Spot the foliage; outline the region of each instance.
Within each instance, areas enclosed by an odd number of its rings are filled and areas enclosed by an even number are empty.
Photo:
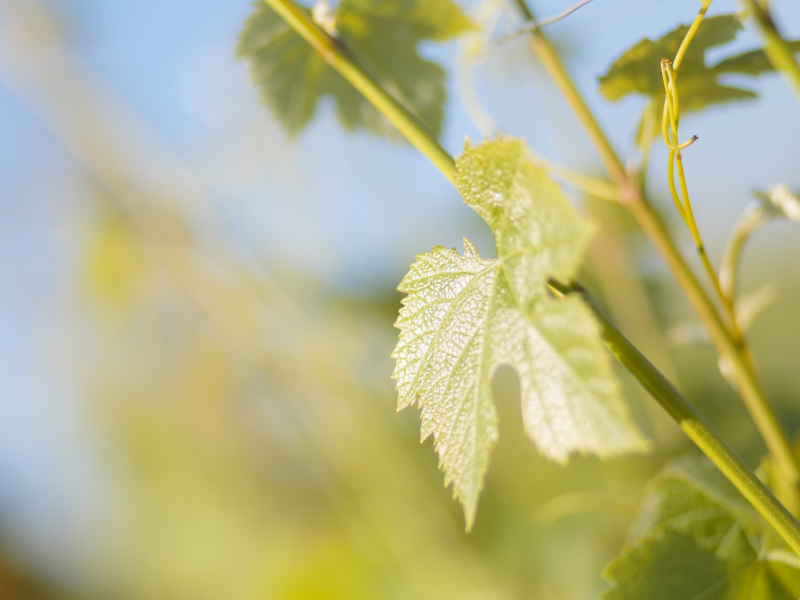
[[[576,297],[559,302],[547,294],[548,277],[571,278],[581,261],[592,230],[588,222],[578,216],[544,170],[528,162],[521,142],[495,141],[473,147],[468,144],[457,162],[457,185],[467,204],[478,212],[494,232],[499,258],[483,260],[472,243],[464,239],[464,255],[438,246],[417,260],[398,288],[408,294],[397,322],[401,338],[395,351],[399,410],[417,401],[421,411],[423,440],[433,433],[446,484],[453,483],[454,494],[464,505],[468,530],[472,526],[491,448],[498,439],[497,417],[491,396],[491,379],[499,364],[511,364],[519,375],[523,419],[527,433],[546,456],[562,462],[575,450],[605,456],[643,449],[643,440],[628,416],[591,314]]]
[[[423,441],[432,435],[446,483],[464,507],[468,531],[474,522],[490,454],[500,435],[491,379],[501,364],[512,365],[519,379],[523,426],[544,456],[564,463],[573,451],[607,456],[644,449],[643,437],[632,424],[600,340],[720,466],[795,552],[800,548],[798,523],[674,387],[622,335],[598,309],[593,313],[581,298],[585,291],[578,285],[564,285],[581,265],[592,227],[575,213],[543,168],[532,165],[521,142],[500,139],[474,147],[469,143],[455,163],[414,118],[383,100],[389,85],[361,60],[372,60],[371,53],[354,53],[358,44],[343,34],[348,28],[346,1],[335,16],[323,1],[314,6],[313,21],[289,0],[269,0],[367,98],[391,115],[399,131],[438,166],[493,231],[498,257],[483,259],[473,243],[464,240],[464,253],[437,247],[420,257],[398,287],[406,295],[396,325],[401,331],[395,357],[399,410],[417,402]],[[622,56],[600,81],[601,93],[614,102],[634,92],[650,96],[638,137],[647,142],[656,132],[665,88],[668,101],[664,106],[664,140],[670,151],[670,190],[725,312],[725,324],[688,271],[656,216],[641,218],[648,211],[638,177],[627,172],[581,100],[575,99],[562,66],[536,24],[531,29],[534,46],[599,148],[619,189],[619,199],[639,205],[640,222],[663,252],[710,331],[733,383],[743,382],[743,396],[767,445],[781,463],[774,468],[793,481],[800,477],[794,459],[757,381],[735,311],[733,285],[724,288],[706,254],[691,208],[681,152],[695,141],[678,142],[679,99],[685,113],[756,96],[753,91],[725,85],[718,78],[726,73],[757,75],[772,68],[758,51],[706,65],[706,51],[732,41],[743,25],[735,14],[704,19],[712,0],[706,0],[692,26],[681,26],[654,43],[646,38]],[[677,467],[660,479],[639,520],[642,538],[608,567],[605,574],[614,584],[606,597],[747,597],[752,592],[776,598],[796,594],[800,561],[777,542],[770,528],[710,473],[696,476],[698,467]],[[260,25],[251,19],[239,52],[245,56],[266,43],[267,78],[277,71],[270,41],[251,42]],[[581,189],[605,189],[604,184],[558,169]],[[790,507],[799,494],[791,485],[785,487]],[[424,117],[411,98],[395,98]],[[534,21],[524,1],[517,2],[525,19]],[[328,46],[329,36],[342,37],[341,47]],[[679,197],[673,171],[677,160],[681,193]]]
[[[682,598],[790,600],[800,595],[800,559],[777,541],[770,527],[741,497],[710,462],[692,457],[671,465],[651,484],[639,518],[639,540],[606,567],[604,574],[613,584],[604,596],[605,600],[662,599]]]
[[[419,56],[416,49],[422,41],[446,41],[469,28],[469,21],[458,6],[450,0],[342,0],[333,14],[318,17],[349,52],[354,55],[372,77],[418,116],[436,137],[441,133],[446,95],[444,86],[445,72],[440,66]],[[391,139],[402,139],[394,127],[305,41],[263,2],[259,2],[246,23],[239,40],[238,55],[250,62],[254,80],[261,89],[264,100],[288,132],[297,135],[313,118],[321,99],[329,95],[335,102],[339,121],[348,130],[363,129]]]
[[[734,85],[726,84],[721,81],[721,76],[732,74],[755,76],[775,70],[762,50],[755,50],[726,58],[709,67],[706,61],[706,53],[709,49],[730,43],[743,27],[740,16],[733,14],[712,16],[704,20],[686,53],[680,71],[679,89],[681,96],[681,111],[686,113],[697,112],[713,106],[733,101],[751,100],[757,98],[756,92]],[[643,126],[646,118],[652,118],[654,123],[659,123],[663,107],[664,85],[659,65],[663,58],[675,56],[689,29],[689,25],[682,25],[655,41],[645,38],[621,55],[599,80],[599,90],[606,99],[616,102],[631,94],[642,94],[650,99],[647,109],[653,114],[643,116],[637,137],[644,135]],[[649,135],[654,136],[661,130],[656,126]],[[794,49],[800,52],[800,42],[794,42]]]

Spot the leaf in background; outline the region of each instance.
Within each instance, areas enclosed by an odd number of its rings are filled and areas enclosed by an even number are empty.
[[[752,92],[722,86],[705,63],[705,50],[732,41],[743,25],[736,15],[721,15],[704,20],[685,56],[679,72],[679,87],[682,111],[698,110],[715,102],[755,96]],[[674,58],[689,29],[687,25],[682,25],[654,42],[646,37],[622,55],[611,67],[607,74],[600,78],[600,91],[609,100],[618,101],[632,92],[651,96],[664,96],[664,86],[660,66],[662,58]]]
[[[768,72],[775,71],[774,67],[767,57],[763,50],[758,49],[725,59],[712,68],[717,73],[737,73],[755,76]],[[800,41],[788,42],[788,46],[795,52],[800,52]]]
[[[749,100],[758,97],[754,91],[720,83],[720,75],[735,73],[754,76],[775,70],[760,49],[725,59],[713,66],[707,66],[705,59],[707,49],[733,41],[742,25],[738,15],[720,15],[705,19],[684,57],[678,82],[681,112],[696,112],[711,106],[737,100]],[[600,79],[600,91],[607,99],[615,102],[632,93],[642,94],[652,98],[646,110],[652,113],[658,125],[649,135],[656,136],[660,131],[661,115],[663,108],[664,85],[660,65],[662,58],[674,58],[689,28],[686,24],[681,26],[654,42],[646,37],[623,54]],[[642,142],[644,117],[639,125],[637,137]],[[792,47],[800,52],[800,42],[793,42]]]
[[[333,14],[327,14],[323,23],[329,31],[334,27],[338,38],[356,60],[381,86],[418,116],[437,138],[441,131],[446,94],[444,86],[445,72],[440,66],[419,56],[416,48],[422,41],[445,41],[468,29],[471,24],[456,3],[449,0],[342,0]],[[247,21],[239,39],[237,55],[250,62],[254,80],[261,90],[264,101],[273,111],[287,131],[293,135],[299,133],[313,118],[321,98],[329,96],[334,99],[339,120],[347,130],[364,129],[395,140],[402,138],[389,121],[324,60],[322,56],[286,24],[271,8],[261,2]]]
[[[757,514],[708,460],[695,458],[676,462],[654,481],[644,501],[638,524],[639,541],[606,567],[603,575],[613,583],[603,596],[605,600],[701,598],[705,600],[744,600],[752,598],[763,600],[794,600],[800,595],[800,559],[782,546],[767,523]]]
[[[453,483],[454,496],[463,503],[468,530],[472,525],[492,446],[498,439],[497,415],[491,396],[491,378],[500,364],[511,364],[519,376],[523,419],[528,434],[546,456],[563,463],[572,451],[608,456],[644,449],[646,443],[628,416],[594,319],[577,297],[559,301],[548,296],[547,281],[550,276],[568,279],[578,267],[591,234],[591,226],[576,213],[544,170],[528,162],[522,142],[496,140],[474,148],[468,145],[457,163],[456,182],[467,204],[480,213],[494,232],[499,259],[483,259],[474,244],[464,239],[464,255],[441,247],[419,257],[398,288],[407,294],[396,325],[401,330],[399,343],[393,354],[398,362],[393,376],[397,381],[399,410],[417,401],[421,411],[423,440],[433,433],[446,483]]]

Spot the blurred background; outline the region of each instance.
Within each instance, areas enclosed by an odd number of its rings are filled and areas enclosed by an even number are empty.
[[[668,458],[690,450],[681,432],[620,372],[634,415],[657,446],[653,454],[606,462],[576,456],[566,468],[545,462],[523,434],[514,372],[501,370],[494,384],[502,428],[473,533],[465,534],[461,510],[444,487],[430,439],[420,446],[418,414],[411,408],[397,415],[390,353],[396,341],[397,285],[415,256],[436,244],[460,247],[464,235],[492,254],[491,234],[432,165],[405,145],[342,132],[328,103],[299,138],[290,141],[259,100],[245,64],[234,58],[237,34],[253,6],[246,0],[138,0],[0,0],[0,599],[215,600],[330,598],[568,599],[597,597],[604,586],[599,571],[621,548],[644,484]],[[615,206],[573,194],[573,200],[603,225],[583,278],[629,336],[662,368],[754,467],[764,451],[739,399],[720,375],[708,345],[675,346],[669,331],[693,324],[691,311],[653,250]],[[701,138],[685,155],[693,205],[713,262],[718,263],[729,231],[756,191],[784,182],[800,188],[800,108],[779,76],[746,81],[762,98],[685,118],[682,131]],[[600,177],[602,168],[583,134],[521,38],[470,62],[463,43],[423,46],[422,53],[447,67],[449,96],[443,146],[456,155],[466,135],[475,141],[498,131],[524,138],[540,155]],[[697,0],[598,0],[548,30],[620,152],[637,160],[634,131],[644,99],[607,103],[597,93],[597,80],[620,53],[644,36],[655,38],[696,15]],[[749,332],[765,388],[793,435],[800,425],[800,223],[775,223],[754,238],[744,258],[741,287],[746,293],[773,282],[778,298]],[[655,144],[648,187],[689,257],[692,245],[666,194],[666,152]],[[498,35],[518,27],[513,7],[497,2],[464,2],[465,9],[497,18]],[[790,0],[773,0],[774,10],[788,38],[800,39],[800,5]],[[572,0],[536,0],[532,5],[540,16],[562,11]],[[748,27],[721,55],[759,46]],[[733,0],[716,0],[710,14],[735,11]]]

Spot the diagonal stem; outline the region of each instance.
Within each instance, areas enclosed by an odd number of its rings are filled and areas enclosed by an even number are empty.
[[[397,127],[406,139],[438,167],[448,179],[453,180],[453,158],[433,138],[417,117],[387,92],[361,68],[340,41],[328,34],[313,21],[309,11],[299,6],[291,0],[264,0],[282,19],[316,49],[329,64],[340,73],[368,100]]]
[[[750,13],[765,43],[764,50],[768,58],[778,72],[782,74],[792,88],[799,102],[800,100],[800,66],[791,47],[782,36],[773,20],[766,3],[760,3],[754,0],[742,0],[742,3]]]
[[[581,8],[592,2],[594,0],[581,0],[574,5],[558,14],[527,23],[515,32],[500,39],[496,42],[499,44],[515,39],[520,36],[530,32],[535,29],[556,23],[566,18]]]
[[[736,282],[739,260],[743,246],[752,235],[760,228],[768,223],[770,219],[759,205],[755,204],[749,208],[734,226],[733,231],[724,252],[721,266],[719,279],[721,288],[731,304],[735,306],[736,288]]]
[[[735,452],[703,418],[686,399],[638,350],[613,324],[581,286],[574,284],[568,286],[552,278],[549,284],[554,293],[561,297],[574,293],[580,294],[594,314],[601,327],[601,335],[605,344],[614,357],[626,368],[678,424],[686,434],[772,526],[795,552],[800,556],[800,524]]]

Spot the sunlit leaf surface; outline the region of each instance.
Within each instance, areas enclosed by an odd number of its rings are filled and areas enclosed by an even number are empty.
[[[528,162],[521,142],[495,141],[473,148],[469,144],[457,163],[457,184],[466,202],[484,218],[494,232],[499,259],[483,259],[474,244],[464,239],[464,254],[440,247],[420,256],[398,288],[407,294],[396,326],[402,331],[395,353],[399,409],[418,401],[421,412],[423,439],[433,434],[447,484],[453,483],[454,494],[464,505],[468,528],[472,525],[492,446],[498,439],[497,415],[491,396],[491,378],[501,363],[513,366],[519,375],[523,418],[527,432],[545,456],[564,462],[572,451],[608,456],[643,448],[643,440],[627,414],[591,314],[576,297],[561,301],[548,296],[546,284],[549,275],[568,279],[579,266],[591,233],[591,226],[578,215],[542,169]]]
[[[342,0],[334,12],[323,19],[317,14],[318,20],[337,37],[355,60],[385,89],[419,117],[436,137],[441,132],[446,94],[444,86],[445,72],[440,66],[419,56],[416,49],[422,41],[446,41],[469,28],[469,21],[458,6],[450,0]],[[260,2],[246,23],[239,40],[238,55],[250,62],[254,80],[261,90],[264,100],[290,134],[297,134],[312,120],[323,97],[333,97],[340,122],[348,130],[364,129],[399,141],[399,135],[389,121],[324,60],[322,56],[296,33],[265,3]]]

